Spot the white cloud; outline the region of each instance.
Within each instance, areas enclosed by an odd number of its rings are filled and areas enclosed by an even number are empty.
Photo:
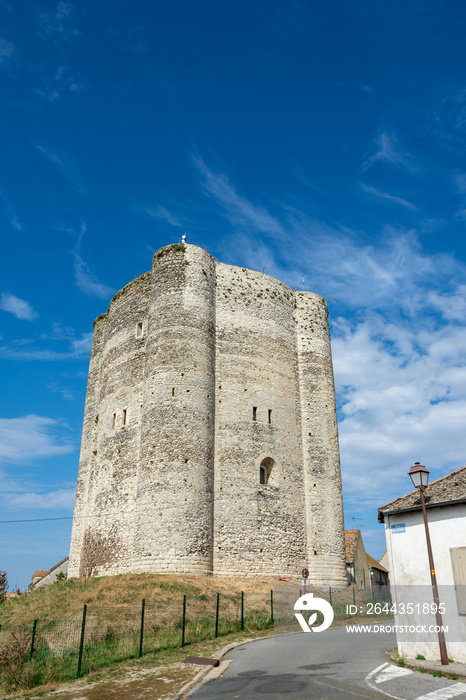
[[[182,224],[178,217],[173,214],[161,205],[159,204],[154,207],[142,207],[141,211],[148,215],[149,217],[162,220],[175,227],[179,227],[183,225]]]
[[[75,191],[79,194],[84,195],[88,193],[88,189],[82,178],[72,157],[56,146],[53,150],[49,147],[46,147],[40,144],[36,144],[37,151],[66,177],[72,184]],[[50,90],[48,86],[46,90]],[[59,95],[57,92],[57,99]],[[55,97],[51,100],[54,101]]]
[[[9,345],[0,345],[0,357],[7,359],[33,361],[62,361],[76,359],[86,359],[89,355],[92,345],[93,333],[82,333],[80,337],[76,337],[74,329],[68,326],[64,326],[60,323],[54,322],[49,331],[43,333],[39,336],[41,340],[51,340],[55,342],[66,342],[68,349],[62,350],[55,350],[49,347],[43,348],[34,347],[32,340],[24,339],[15,341]]]
[[[61,421],[47,417],[33,414],[17,418],[0,418],[0,461],[19,462],[25,462],[29,463],[35,460],[69,453],[76,450],[76,446],[63,434],[65,427]]]
[[[59,489],[46,493],[36,493],[34,492],[9,494],[7,498],[4,496],[5,505],[11,509],[19,510],[23,509],[27,510],[40,509],[58,510],[63,509],[68,510],[72,510],[74,505],[76,489]]]
[[[13,43],[2,38],[0,41],[0,64],[5,63],[12,57],[15,51],[15,47]]]
[[[83,333],[80,338],[73,339],[71,343],[71,350],[78,355],[86,355],[90,353],[92,347],[93,333],[89,332],[90,333]]]
[[[413,204],[406,200],[397,196],[388,193],[380,190],[374,187],[366,185],[362,183],[360,185],[361,190],[366,193],[380,199],[386,200],[392,203],[400,205],[412,211],[416,211],[418,209]]]
[[[86,225],[83,223],[80,234],[78,238],[77,243],[73,251],[75,278],[76,284],[83,293],[88,296],[94,296],[101,299],[105,299],[114,294],[114,290],[100,282],[90,270],[87,264],[80,255],[80,247],[83,236],[86,230]]]
[[[42,87],[33,89],[34,93],[54,104],[62,100],[67,93],[79,94],[85,87],[82,81],[76,78],[72,73],[70,67],[66,65],[61,65],[54,71],[53,75],[41,74]],[[38,146],[38,148],[43,155],[60,168],[71,181],[76,185],[78,192],[87,193],[87,189],[81,180],[77,173],[76,168],[69,158],[64,159],[59,157],[48,149]]]
[[[363,160],[361,167],[362,171],[366,171],[378,162],[389,164],[401,169],[413,172],[419,170],[412,155],[398,147],[397,141],[395,136],[383,131],[376,140],[377,151]]]
[[[416,459],[436,470],[437,477],[466,463],[466,439],[464,431],[466,416],[466,327],[445,325],[426,330],[421,319],[405,325],[399,322],[395,328],[379,315],[351,326],[348,322],[340,324],[332,344],[336,385],[341,414],[339,425],[342,468],[347,497],[364,493],[363,499],[381,499],[386,502],[410,489],[410,483],[405,480],[405,474]]]
[[[192,155],[192,162],[202,177],[201,188],[210,200],[219,207],[220,213],[227,218],[234,227],[246,227],[252,231],[265,233],[271,236],[284,237],[285,231],[281,223],[267,211],[264,207],[252,204],[248,199],[238,194],[235,188],[230,182],[226,174],[222,173],[217,173],[208,167],[200,156]]]
[[[77,13],[75,6],[62,0],[52,9],[44,9],[38,15],[38,22],[44,34],[49,37],[55,37],[67,39],[79,37],[80,33],[76,27],[71,26],[72,21]]]
[[[371,87],[367,85],[362,83],[358,83],[358,86],[360,90],[364,92],[372,95],[375,94],[375,90]]]
[[[18,319],[32,321],[39,316],[37,313],[27,301],[21,299],[10,293],[4,292],[0,298],[0,309],[7,312],[14,314]]]

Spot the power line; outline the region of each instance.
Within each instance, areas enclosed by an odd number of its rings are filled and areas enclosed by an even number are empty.
[[[29,522],[50,521],[73,519],[73,516],[64,516],[66,517],[46,518],[33,519],[11,520],[1,520],[0,523],[20,523]]]

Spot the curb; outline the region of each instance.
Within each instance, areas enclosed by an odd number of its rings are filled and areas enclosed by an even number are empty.
[[[173,698],[173,700],[188,700],[189,694],[200,687],[205,683],[221,676],[230,665],[231,660],[225,660],[220,662],[218,667],[211,668],[207,667],[200,670],[198,674],[185,685],[180,690]],[[270,637],[265,636],[247,639],[239,642],[229,644],[211,657],[220,659],[233,649],[246,644],[263,639],[267,639],[275,635],[270,635]]]
[[[424,669],[427,673],[432,674],[436,671],[442,671],[443,677],[451,680],[466,681],[466,673],[460,671],[456,671],[450,666],[455,666],[455,664],[450,664],[449,667],[445,667],[438,664],[434,666],[428,664],[432,664],[432,662],[422,660],[405,659],[404,667],[419,672],[424,672],[419,669]],[[395,655],[392,651],[389,656],[391,662],[398,667],[401,667],[398,663],[399,657],[395,658]],[[458,678],[451,679],[452,674],[456,675]]]

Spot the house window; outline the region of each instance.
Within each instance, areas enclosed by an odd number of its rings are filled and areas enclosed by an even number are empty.
[[[253,418],[252,416],[253,421],[257,421],[257,407],[255,406],[253,406]]]
[[[136,338],[142,338],[143,334],[143,324],[142,322],[138,322],[136,328]]]
[[[466,547],[459,547],[455,548],[450,548],[450,555],[452,564],[453,576],[454,581],[458,612],[459,615],[466,615]]]

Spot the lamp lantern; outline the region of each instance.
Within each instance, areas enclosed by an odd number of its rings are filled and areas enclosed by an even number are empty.
[[[416,461],[408,473],[410,477],[415,488],[420,489],[424,489],[427,485],[430,472],[426,469],[427,468]]]

